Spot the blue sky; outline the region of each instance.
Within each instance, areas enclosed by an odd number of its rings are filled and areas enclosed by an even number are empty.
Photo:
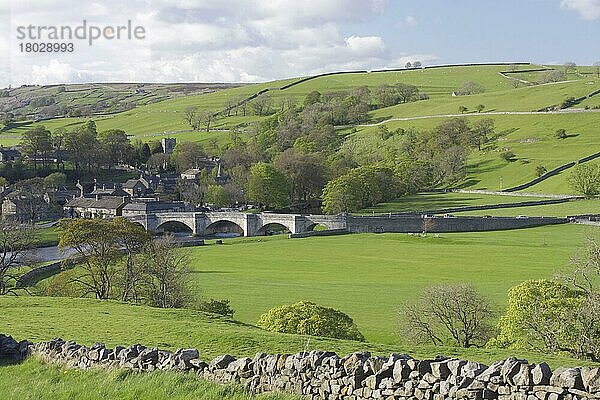
[[[569,61],[589,65],[600,60],[600,0],[364,0],[91,0],[0,0],[0,51],[9,57],[0,58],[0,88],[10,85],[91,82],[252,82],[299,76],[337,70],[388,68],[403,66],[408,61],[420,60],[425,64],[502,61],[530,61],[536,63],[562,63]],[[73,43],[73,53],[53,53],[22,52],[19,47],[38,40],[17,38],[18,26],[80,26],[83,20],[100,28],[120,26],[130,21],[136,26],[142,26],[147,34],[142,40],[109,40],[101,37],[90,46],[85,40],[64,40]]]

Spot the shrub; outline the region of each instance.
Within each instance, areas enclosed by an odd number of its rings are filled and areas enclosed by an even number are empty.
[[[543,166],[542,165],[538,165],[537,167],[536,165],[536,175],[537,177],[541,177],[543,175],[547,173],[547,169]]]
[[[212,313],[229,317],[233,317],[235,310],[229,306],[230,301],[225,299],[220,300],[212,299],[200,301],[196,308],[200,311]]]
[[[509,162],[513,161],[516,156],[512,151],[506,150],[508,151],[502,151],[504,152],[500,153],[501,158]]]
[[[555,137],[559,139],[564,139],[568,137],[566,130],[561,128],[562,129],[558,129],[555,133]]]
[[[351,318],[341,311],[331,308],[324,307],[308,301],[301,301],[291,305],[285,305],[273,308],[261,316],[257,325],[262,328],[273,332],[319,336],[351,340],[364,341],[364,338]]]

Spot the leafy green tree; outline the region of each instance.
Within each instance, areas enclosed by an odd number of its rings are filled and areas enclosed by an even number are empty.
[[[321,100],[321,94],[320,92],[315,90],[307,94],[304,100],[303,105],[304,107],[312,105],[320,102]]]
[[[282,208],[286,206],[290,200],[291,190],[291,184],[289,179],[272,164],[260,162],[251,166],[247,190],[247,195],[249,200],[266,208]]]
[[[504,347],[516,349],[536,349],[541,351],[552,350],[563,350],[566,343],[572,341],[572,333],[567,330],[564,322],[568,320],[571,313],[585,301],[582,292],[574,290],[563,284],[547,280],[530,280],[522,283],[510,289],[508,295],[508,307],[505,315],[501,316],[498,326],[499,335],[488,343],[488,347]]]
[[[328,182],[323,191],[323,209],[325,213],[332,214],[357,211],[363,208],[371,206],[383,201],[390,200],[396,196],[398,192],[398,187],[396,178],[391,169],[383,167],[371,166],[363,166],[354,169],[336,179]]]
[[[536,176],[539,177],[547,173],[547,168],[542,165],[537,165],[536,168]]]
[[[64,173],[60,172],[54,172],[44,178],[44,185],[48,188],[59,188],[65,186],[66,182],[66,176]]]
[[[306,200],[317,197],[321,194],[326,181],[326,170],[324,160],[319,156],[315,154],[306,154],[293,148],[289,148],[279,155],[275,161],[275,165],[291,179],[292,189],[292,195],[295,200]]]
[[[118,262],[122,256],[116,239],[117,235],[110,220],[104,219],[62,219],[59,224],[59,250],[69,248],[73,250],[71,258],[77,259],[80,266],[80,272],[72,278],[71,282],[81,287],[81,296],[93,295],[98,299],[109,299],[114,293],[114,289],[120,270]]]
[[[466,106],[461,105],[460,107],[459,105],[458,111],[460,114],[464,114],[465,113],[469,110],[468,109]]]
[[[120,163],[127,163],[131,161],[133,152],[133,147],[125,131],[118,129],[112,129],[100,133],[98,136],[99,141],[102,146],[102,149],[104,153],[104,160],[109,169],[116,166]]]
[[[234,316],[235,310],[229,305],[230,301],[225,299],[218,300],[216,299],[210,299],[208,300],[204,300],[199,302],[194,308],[197,310],[210,313],[226,316],[231,318]]]
[[[573,169],[568,178],[569,185],[576,191],[587,197],[592,197],[598,195],[600,192],[600,165],[578,164]]]
[[[24,154],[35,160],[33,164],[35,169],[40,159],[44,167],[48,164],[49,159],[52,152],[52,147],[51,132],[41,125],[33,129],[27,131],[22,134],[21,145]]]
[[[64,136],[64,145],[65,149],[68,153],[69,158],[73,163],[76,170],[80,170],[85,167],[88,171],[99,164],[102,158],[101,146],[98,140],[96,128],[94,121],[88,121],[80,127],[68,132]]]
[[[478,113],[480,113],[485,109],[485,105],[481,104],[480,104],[476,106],[476,109]]]
[[[202,147],[198,142],[182,142],[177,144],[172,155],[177,170],[181,172],[191,168],[198,168],[200,164],[200,161],[206,158],[206,156]]]
[[[261,316],[258,322],[257,326],[272,332],[328,337],[349,340],[365,341],[364,338],[351,318],[341,311],[331,308],[324,307],[308,301],[303,301],[290,305],[285,305],[273,308]]]
[[[223,186],[219,185],[208,185],[204,198],[204,201],[207,203],[212,204],[217,207],[224,207],[231,204],[228,194]]]

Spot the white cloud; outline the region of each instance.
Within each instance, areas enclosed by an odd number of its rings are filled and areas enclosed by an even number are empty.
[[[572,10],[577,11],[583,19],[590,20],[600,19],[600,0],[561,0],[561,7]]]
[[[36,0],[10,0],[11,7],[0,7],[0,15],[10,20],[9,33],[0,38],[0,46],[9,56],[0,61],[0,86],[36,83],[43,84],[62,82],[119,81],[176,82],[189,81],[254,82],[340,70],[385,68],[403,66],[406,57],[426,63],[432,56],[393,54],[381,36],[348,32],[344,28],[369,21],[384,10],[386,0],[229,0],[225,1],[203,0],[132,0],[125,2],[96,0],[80,5],[80,0],[46,0],[41,4]],[[23,54],[17,51],[16,25],[80,25],[83,19],[101,26],[126,24],[128,20],[145,27],[147,34],[145,40],[98,40],[91,47],[84,42],[75,42],[75,52],[68,54]]]
[[[418,25],[418,21],[417,20],[414,16],[410,15],[405,17],[405,22],[408,26],[413,27]]]
[[[31,76],[33,84],[44,84],[49,82],[58,83],[72,82],[77,76],[76,70],[70,65],[66,63],[62,63],[55,59],[51,59],[46,65],[31,65]]]

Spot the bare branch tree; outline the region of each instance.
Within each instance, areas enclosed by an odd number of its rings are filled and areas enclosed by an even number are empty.
[[[14,273],[14,269],[26,263],[27,262],[26,251],[32,248],[36,235],[35,230],[32,225],[21,223],[14,221],[4,219],[0,221],[0,295],[11,294],[16,294],[17,287],[9,285],[11,281],[16,283],[18,276]]]
[[[425,288],[419,295],[416,301],[406,304],[399,311],[404,334],[416,342],[430,342],[435,345],[448,344],[454,344],[465,348],[485,344],[491,335],[492,330],[490,318],[494,315],[489,301],[476,290],[472,285],[464,284],[438,285]]]

